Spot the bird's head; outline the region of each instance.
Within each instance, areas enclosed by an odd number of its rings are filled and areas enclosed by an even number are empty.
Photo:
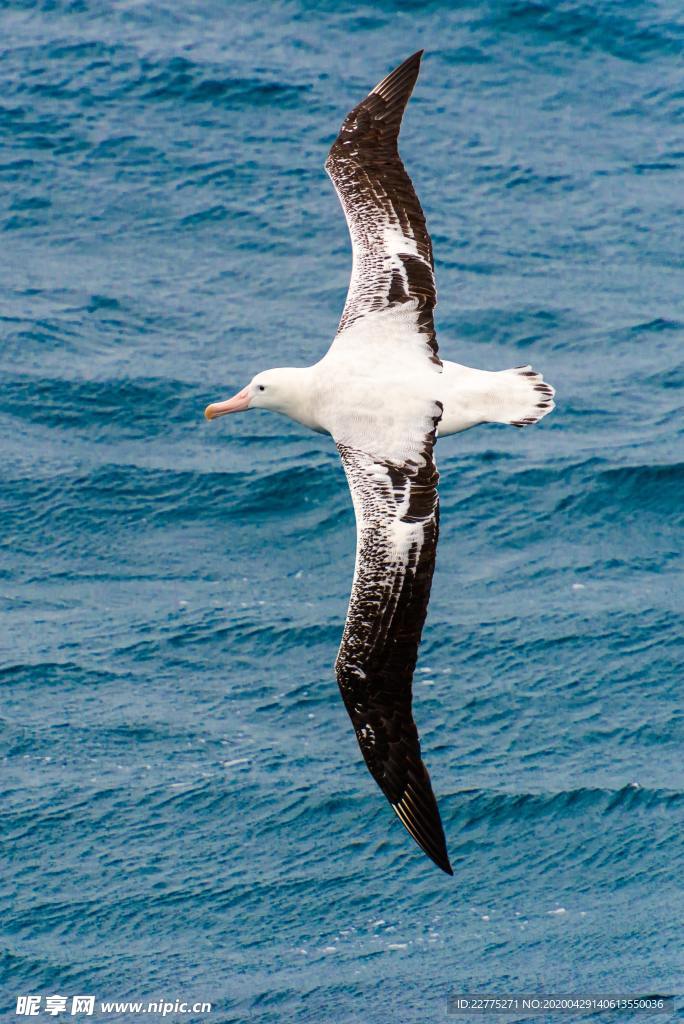
[[[239,412],[254,408],[265,408],[280,412],[287,410],[291,393],[290,371],[286,369],[270,369],[257,374],[248,385],[231,398],[208,405],[205,410],[205,417],[211,420],[227,414]]]

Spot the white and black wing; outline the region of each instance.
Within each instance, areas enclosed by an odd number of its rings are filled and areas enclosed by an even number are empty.
[[[357,555],[351,598],[336,667],[337,680],[367,766],[406,829],[426,853],[443,871],[452,874],[439,812],[427,770],[422,762],[419,738],[412,712],[412,680],[430,593],[438,535],[438,474],[432,457],[437,416],[420,456],[403,464],[387,464],[363,451],[337,443],[353,498],[357,524]]]
[[[398,154],[398,138],[402,116],[418,75],[422,51],[418,51],[378,84],[365,99],[348,114],[328,156],[325,167],[332,180],[344,210],[352,241],[353,262],[350,286],[338,331],[338,336],[363,317],[399,306],[415,311],[416,336],[427,346],[429,358],[439,365],[433,318],[436,295],[432,247],[423,212],[412,184]]]

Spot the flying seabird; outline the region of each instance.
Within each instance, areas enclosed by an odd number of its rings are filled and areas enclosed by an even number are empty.
[[[398,153],[398,137],[403,113],[417,78],[423,51],[417,52],[382,80],[346,117],[325,163],[345,213],[353,248],[351,281],[338,330],[328,352],[312,367],[272,369],[259,373],[235,397],[207,406],[207,419],[254,408],[269,408],[334,439],[346,474],[356,515],[357,553],[350,602],[335,667],[338,684],[366,764],[405,828],[437,866],[452,875],[443,828],[412,713],[412,680],[430,593],[438,535],[439,508],[434,450],[436,438],[484,423],[505,423],[520,427],[536,423],[552,410],[554,390],[530,365],[496,372],[478,370],[439,358],[433,315],[436,293],[432,247],[421,206]]]

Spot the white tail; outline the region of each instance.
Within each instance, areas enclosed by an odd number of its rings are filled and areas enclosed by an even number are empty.
[[[522,427],[535,424],[553,410],[555,390],[552,386],[544,381],[542,375],[534,370],[530,365],[527,365],[500,372],[497,376],[502,380],[501,409],[501,418],[497,418],[496,422],[505,422],[517,427]]]
[[[444,388],[443,398],[444,412],[437,431],[442,436],[464,430],[481,423],[491,422],[509,424],[519,427],[533,425],[554,409],[554,388],[543,380],[542,376],[528,365],[496,372],[478,370],[445,360],[442,377]]]

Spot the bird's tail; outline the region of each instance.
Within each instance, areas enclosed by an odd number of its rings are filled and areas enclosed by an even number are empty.
[[[517,427],[522,427],[535,424],[555,408],[553,397],[556,390],[548,383],[544,381],[542,375],[528,365],[497,372],[494,376],[498,379],[496,393],[496,416],[491,418],[496,422],[507,423]]]

